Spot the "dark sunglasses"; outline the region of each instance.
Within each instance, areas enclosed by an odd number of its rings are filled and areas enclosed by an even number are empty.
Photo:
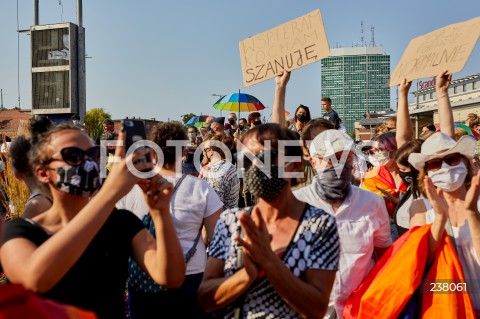
[[[249,154],[254,156],[253,160],[249,158],[246,154],[246,153],[241,152],[237,153],[237,163],[243,163],[243,169],[248,170],[253,164],[253,162],[255,162],[257,166],[264,165],[265,161],[267,155],[265,154],[270,153],[271,155],[270,160],[271,166],[275,166],[277,162],[278,154],[276,151],[272,150],[268,150],[266,151],[260,151],[259,153],[255,154]]]
[[[438,158],[430,160],[425,163],[425,169],[428,171],[436,171],[441,168],[443,162],[444,162],[450,166],[455,166],[459,164],[461,160],[462,156],[458,153],[454,153],[443,158]]]
[[[95,161],[99,164],[100,156],[100,146],[95,146],[85,151],[77,147],[70,147],[62,148],[59,152],[55,154],[48,160],[43,163],[47,164],[53,161],[58,160],[62,160],[70,165],[75,166],[82,164],[86,159],[90,159]],[[61,154],[62,159],[54,158]]]

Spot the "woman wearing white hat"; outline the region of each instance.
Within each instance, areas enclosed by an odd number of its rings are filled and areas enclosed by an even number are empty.
[[[468,288],[475,310],[480,314],[480,296],[478,292],[480,288],[480,283],[477,279],[480,272],[480,216],[478,208],[478,200],[480,188],[480,174],[474,176],[471,163],[475,150],[476,141],[470,136],[463,136],[457,141],[442,132],[436,132],[422,144],[421,153],[411,153],[408,160],[420,172],[419,179],[419,186],[423,193],[427,195],[429,201],[416,201],[411,208],[411,227],[419,225],[432,224],[429,242],[428,262],[432,262],[440,239],[446,227],[448,219],[451,228],[447,230],[454,239],[458,256],[462,265]]]

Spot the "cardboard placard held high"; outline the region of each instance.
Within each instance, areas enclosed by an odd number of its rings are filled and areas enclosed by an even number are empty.
[[[404,78],[408,81],[421,78],[425,78],[437,75],[446,69],[451,73],[460,72],[463,68],[471,53],[480,35],[480,17],[478,17],[467,21],[447,26],[424,35],[411,40],[402,57],[391,77],[388,86],[399,85]]]
[[[240,41],[239,45],[241,60],[244,86],[247,87],[269,79],[274,77],[284,69],[289,71],[318,61],[330,55],[330,51],[320,11],[318,9],[303,16],[264,32]]]

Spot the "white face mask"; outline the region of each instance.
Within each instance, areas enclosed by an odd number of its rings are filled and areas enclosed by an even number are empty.
[[[383,151],[385,152],[376,152],[375,155],[369,155],[368,159],[371,164],[375,167],[378,167],[386,165],[386,164],[391,160],[389,155],[390,155],[388,151]]]
[[[467,175],[467,168],[462,160],[458,165],[454,166],[450,166],[443,161],[441,168],[436,171],[431,172],[429,170],[428,175],[431,179],[433,183],[436,187],[440,188],[446,192],[452,192],[460,188],[463,184]]]

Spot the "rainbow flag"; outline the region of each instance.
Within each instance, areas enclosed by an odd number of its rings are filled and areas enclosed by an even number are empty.
[[[379,188],[386,191],[394,196],[394,197],[399,198],[400,193],[405,193],[407,189],[406,185],[403,182],[397,191],[396,186],[393,177],[385,166],[381,166],[379,167],[375,167],[368,171],[365,177],[360,186],[360,188],[373,192],[383,197],[384,197],[383,193],[377,188]],[[392,217],[396,207],[396,205],[390,201],[386,201],[387,210],[390,216]]]
[[[414,227],[402,235],[387,251],[372,269],[362,283],[350,296],[345,305],[343,315],[344,319],[369,318],[401,318],[402,313],[411,299],[420,296],[421,307],[419,316],[423,319],[446,318],[456,318],[475,319],[475,314],[469,293],[432,293],[428,284],[437,280],[448,279],[452,282],[465,282],[463,271],[457,255],[448,235],[444,232],[439,244],[435,260],[433,264],[424,276],[428,251],[428,240],[431,224],[419,227]],[[414,295],[418,288],[420,294]]]

